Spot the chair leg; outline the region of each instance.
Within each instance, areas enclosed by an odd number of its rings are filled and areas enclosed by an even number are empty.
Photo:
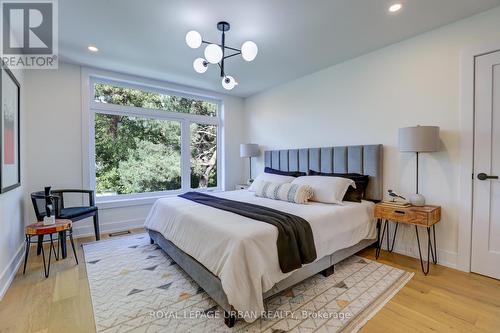
[[[78,262],[78,258],[77,256],[75,247],[72,233],[72,229],[70,229],[69,234],[70,242],[72,247],[76,262],[77,266],[79,264]]]
[[[94,216],[93,217],[94,228],[96,241],[99,241],[100,239],[99,222],[98,215],[98,211],[96,211]]]
[[[44,235],[38,235],[37,250],[37,256],[39,256],[40,255],[42,250],[43,242]]]
[[[27,262],[29,256],[29,252],[31,241],[31,236],[27,235],[26,237],[26,241],[25,258],[24,262],[23,275],[24,275],[26,270]]]
[[[66,236],[67,236],[66,230],[64,230],[59,232],[59,236],[61,241],[60,243],[61,255],[62,259],[65,259],[67,256]]]

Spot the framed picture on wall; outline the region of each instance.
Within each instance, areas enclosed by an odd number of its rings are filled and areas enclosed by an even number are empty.
[[[0,90],[0,98],[1,102],[0,107],[0,154],[1,158],[0,173],[0,194],[9,191],[21,185],[20,158],[20,86],[14,75],[9,69],[2,65],[1,67]]]

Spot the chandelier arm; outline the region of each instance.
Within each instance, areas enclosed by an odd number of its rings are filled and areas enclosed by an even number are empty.
[[[223,67],[222,68],[221,63],[217,63],[217,64],[221,70],[221,77],[225,77],[225,75]]]
[[[205,44],[215,44],[221,47],[222,49],[223,45],[219,44],[220,43],[215,43],[208,41],[202,40],[202,43]],[[227,46],[224,46],[224,48],[227,49],[238,52],[241,52],[241,50],[239,49]]]
[[[238,55],[242,54],[240,53],[242,52],[238,52],[234,53],[230,55],[224,56],[223,59],[225,59]]]
[[[231,51],[241,52],[241,50],[240,49],[232,48],[234,47],[225,46],[226,49],[233,50]]]

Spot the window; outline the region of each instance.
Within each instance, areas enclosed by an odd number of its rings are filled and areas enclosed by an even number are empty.
[[[93,123],[92,143],[95,159],[92,163],[91,171],[97,197],[131,197],[153,195],[159,195],[167,191],[179,192],[194,189],[210,189],[219,188],[218,169],[219,138],[218,131],[220,122],[218,101],[176,94],[140,86],[132,86],[111,81],[91,80],[92,91],[90,105]]]

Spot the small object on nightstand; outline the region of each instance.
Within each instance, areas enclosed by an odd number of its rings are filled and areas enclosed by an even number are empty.
[[[248,189],[250,185],[246,184],[238,184],[236,185],[235,186],[235,190],[244,190]]]
[[[397,200],[398,198],[404,200],[406,200],[406,198],[402,196],[399,195],[391,189],[388,190],[388,195],[392,198],[392,202],[396,202],[396,198]]]
[[[411,205],[406,207],[400,207],[394,206],[391,202],[387,203],[383,202],[375,205],[375,211],[374,216],[377,220],[377,240],[378,242],[375,255],[377,260],[379,257],[384,236],[387,229],[387,250],[392,253],[399,223],[414,225],[415,229],[419,254],[421,266],[424,275],[428,274],[429,270],[430,256],[435,265],[437,262],[437,252],[436,245],[435,224],[439,222],[441,218],[441,207],[437,206],[415,206]],[[425,227],[427,231],[428,240],[427,245],[428,250],[427,255],[427,263],[425,269],[422,257],[418,230],[418,226]],[[394,221],[396,225],[391,246],[389,246],[389,221]],[[383,220],[385,220],[382,231],[381,230]],[[432,238],[431,235],[431,226],[432,228]]]

